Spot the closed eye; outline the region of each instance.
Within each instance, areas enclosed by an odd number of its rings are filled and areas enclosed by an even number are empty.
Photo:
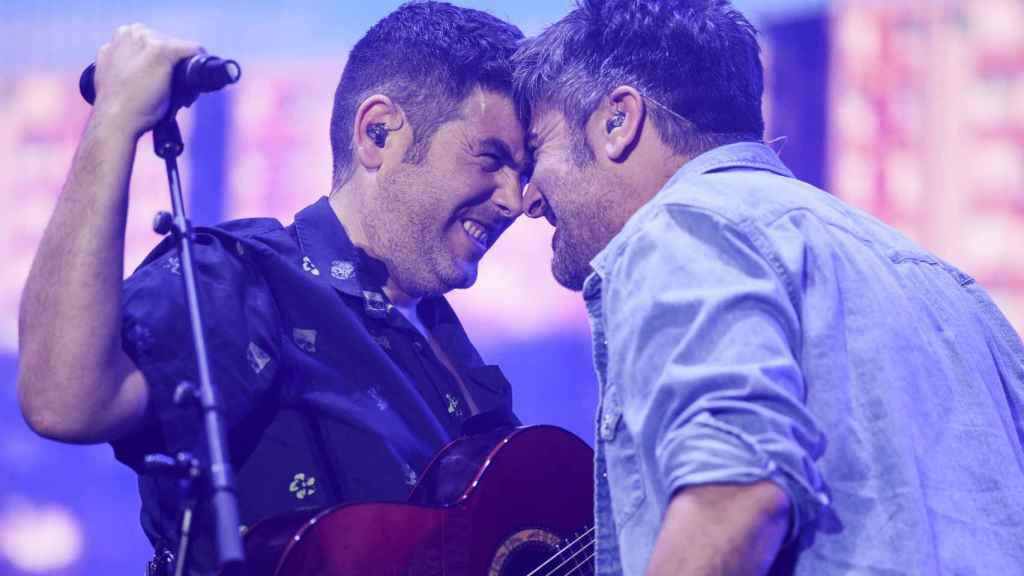
[[[494,137],[488,137],[474,147],[476,157],[481,159],[483,169],[488,172],[496,172],[507,166],[510,167],[517,172],[521,172],[521,162],[517,161],[512,153],[511,148],[508,143],[500,138]]]
[[[502,158],[495,154],[485,153],[477,156],[481,159],[482,169],[487,172],[495,172],[501,169],[505,164]]]

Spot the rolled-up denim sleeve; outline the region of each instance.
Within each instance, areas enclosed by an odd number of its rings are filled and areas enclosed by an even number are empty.
[[[782,488],[791,501],[791,537],[828,504],[827,488],[814,463],[825,449],[825,437],[806,408],[804,383],[799,363],[800,333],[797,305],[799,294],[773,257],[768,243],[753,227],[729,221],[715,214],[678,205],[661,207],[634,236],[624,243],[605,284],[605,310],[609,355],[608,377],[622,392],[624,422],[636,436],[645,464],[656,471],[667,497],[688,486],[715,483],[750,483],[770,479]]]

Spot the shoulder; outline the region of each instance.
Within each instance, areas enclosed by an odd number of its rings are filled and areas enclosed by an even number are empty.
[[[747,243],[752,223],[750,218],[715,206],[692,201],[692,195],[676,186],[670,196],[664,191],[634,214],[598,257],[605,268],[615,267],[625,257],[657,260],[667,256],[690,260],[699,254],[691,252],[697,245],[710,243],[717,244],[729,241]]]
[[[287,230],[278,220],[271,218],[249,218],[228,221],[212,226],[198,226],[193,229],[194,247],[198,261],[206,261],[212,258],[244,259],[246,255],[245,246],[251,246],[262,241],[273,240],[288,236]],[[177,257],[176,243],[172,236],[167,236],[149,253],[136,270],[138,272],[158,262]]]
[[[704,264],[722,264],[724,256],[737,252],[758,254],[761,250],[759,235],[749,220],[738,219],[710,208],[691,204],[659,203],[645,207],[622,231],[607,251],[606,268],[613,272],[630,274],[635,273],[638,266],[668,267],[678,272],[685,271],[696,272]]]
[[[631,298],[642,287],[655,293],[674,290],[684,286],[689,290],[702,286],[712,291],[725,293],[740,287],[761,290],[766,279],[780,288],[780,294],[792,299],[797,298],[797,286],[792,280],[792,275],[780,253],[780,238],[773,238],[757,219],[690,202],[657,202],[645,206],[599,257],[595,267],[601,274],[610,295],[619,292],[622,297]],[[784,242],[782,247],[801,243],[798,239]]]
[[[686,174],[671,181],[627,223],[620,235],[623,250],[630,244],[647,239],[670,243],[691,241],[722,246],[747,245],[768,259],[776,251],[803,246],[809,241],[819,241],[828,235],[820,233],[825,229],[857,230],[856,225],[851,219],[849,207],[825,191],[792,177],[761,169],[736,168],[697,174]]]
[[[270,218],[251,218],[230,221],[211,226],[198,226],[193,229],[193,259],[198,279],[205,285],[225,287],[233,287],[237,290],[263,283],[262,263],[268,255],[277,254],[288,250],[294,243],[288,230],[277,220]],[[133,295],[158,295],[177,289],[177,283],[168,283],[167,279],[181,276],[182,261],[174,237],[168,236],[163,239],[146,257],[125,281],[123,294],[131,301]]]
[[[227,325],[244,323],[243,318],[270,318],[275,311],[267,296],[269,289],[261,255],[267,251],[264,241],[275,236],[288,237],[287,229],[274,219],[259,218],[231,221],[208,227],[198,226],[193,229],[192,256],[198,289],[212,324]],[[144,318],[148,327],[177,322],[186,303],[182,282],[184,263],[174,237],[168,236],[161,241],[123,283],[121,308],[128,326]]]
[[[673,182],[656,196],[653,203],[679,210],[690,210],[717,214],[723,219],[734,222],[751,222],[766,225],[795,209],[806,209],[815,212],[826,213],[834,211],[835,207],[830,205],[831,195],[795,178],[764,170],[739,168],[689,176]]]
[[[247,218],[228,221],[212,227],[202,227],[198,230],[205,230],[211,233],[227,235],[241,239],[251,239],[284,232],[285,228],[279,221],[273,218]]]

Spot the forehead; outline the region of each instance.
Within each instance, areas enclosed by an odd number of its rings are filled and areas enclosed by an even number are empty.
[[[514,103],[509,96],[477,87],[467,96],[462,105],[461,116],[462,126],[473,134],[476,140],[482,141],[496,139],[504,142],[514,151],[522,150],[524,143],[524,131],[517,115]]]
[[[534,109],[528,130],[528,144],[530,148],[534,148],[545,143],[549,143],[566,134],[566,119],[561,110],[551,106],[539,106]]]

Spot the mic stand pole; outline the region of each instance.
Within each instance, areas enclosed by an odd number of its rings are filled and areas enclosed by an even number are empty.
[[[219,396],[211,380],[195,273],[191,224],[186,217],[176,159],[185,148],[175,116],[176,108],[172,106],[166,117],[154,127],[153,136],[156,155],[165,160],[173,213],[159,212],[154,221],[154,230],[160,234],[171,233],[175,238],[180,259],[198,374],[198,387],[188,382],[181,383],[174,394],[177,404],[198,404],[202,414],[208,457],[207,466],[204,471],[196,459],[186,454],[179,454],[177,460],[169,466],[178,469],[185,493],[194,495],[200,493],[192,485],[199,476],[209,482],[209,496],[214,518],[218,570],[222,570],[245,562],[242,542],[235,480],[228,453],[222,405]],[[193,515],[194,497],[185,497],[188,502],[184,511],[182,531],[175,573],[179,576],[184,573],[188,534]]]

